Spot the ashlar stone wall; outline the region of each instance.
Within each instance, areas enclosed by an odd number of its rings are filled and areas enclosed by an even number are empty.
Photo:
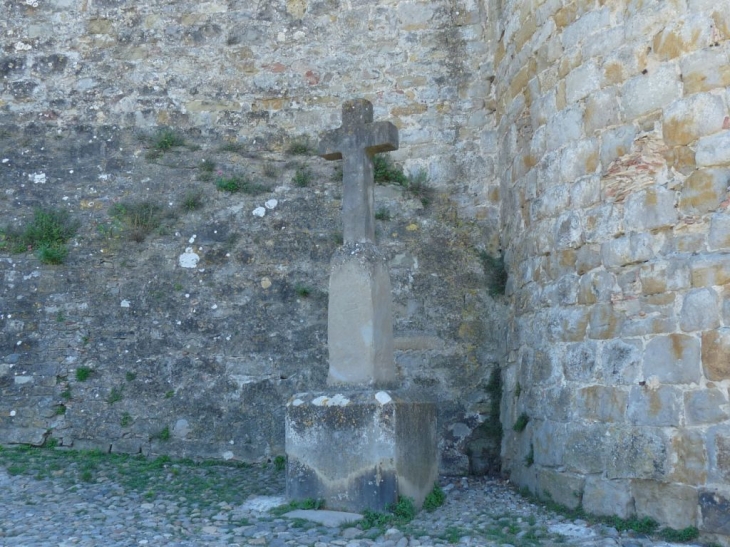
[[[510,432],[504,450],[504,465],[516,482],[569,507],[583,506],[590,513],[650,517],[675,528],[697,526],[705,533],[728,534],[727,508],[730,495],[730,226],[728,187],[730,175],[730,4],[704,0],[506,0],[501,2],[496,56],[502,237],[510,272],[511,334],[503,414],[505,428]]]

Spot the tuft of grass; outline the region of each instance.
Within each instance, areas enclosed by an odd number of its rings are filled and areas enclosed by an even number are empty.
[[[125,373],[125,379],[129,382],[130,382],[136,379],[136,373],[129,371]]]
[[[696,527],[693,526],[678,530],[671,528],[664,528],[658,532],[658,536],[666,542],[675,543],[684,543],[692,541],[699,537],[699,531]]]
[[[274,466],[277,471],[284,471],[286,467],[286,457],[282,455],[279,455],[274,458]]]
[[[111,405],[115,403],[120,402],[123,398],[123,388],[112,387],[106,401]]]
[[[219,147],[219,151],[233,153],[242,154],[245,152],[245,148],[244,144],[236,142],[228,142],[223,144]]]
[[[525,430],[530,420],[529,416],[524,412],[520,414],[520,415],[515,422],[513,426],[513,430],[517,432],[521,432]]]
[[[247,195],[256,195],[271,191],[270,188],[264,185],[251,182],[245,175],[233,175],[229,177],[219,177],[216,181],[216,186],[219,190],[231,193],[243,193]]]
[[[530,447],[530,449],[527,455],[525,456],[524,461],[525,467],[529,468],[530,467],[534,464],[534,447],[531,442]]]
[[[66,400],[70,400],[72,398],[72,394],[70,388],[68,388],[63,391],[62,391],[60,395],[62,399]]]
[[[54,415],[60,416],[65,414],[67,410],[67,408],[64,404],[60,404],[55,407],[54,411]]]
[[[171,437],[171,432],[169,427],[165,426],[162,430],[155,434],[150,437],[150,440],[169,441]]]
[[[427,511],[431,512],[444,504],[446,499],[446,495],[438,484],[436,483],[434,487],[430,493],[425,497],[423,504],[423,509]]]
[[[278,177],[278,170],[273,162],[266,161],[263,166],[263,174],[268,178],[272,179]]]
[[[302,298],[306,298],[310,296],[312,293],[312,289],[306,285],[302,284],[296,284],[294,288],[295,291],[298,296]]]
[[[75,376],[78,382],[84,382],[89,379],[93,371],[90,367],[81,366],[76,369]]]
[[[185,146],[185,139],[178,133],[171,129],[167,128],[160,131],[150,139],[151,150],[147,153],[146,158],[149,160],[153,160],[159,158],[166,152],[176,147]]]
[[[125,412],[122,416],[120,422],[121,427],[127,427],[133,423],[133,417],[127,412]]]
[[[308,137],[300,137],[290,142],[290,143],[286,149],[286,152],[291,155],[312,155],[314,151],[311,145]]]
[[[381,207],[376,210],[374,217],[376,220],[387,221],[391,220],[391,215],[389,210],[385,207]]]
[[[426,171],[422,169],[418,171],[415,175],[408,176],[404,187],[414,198],[419,199],[424,207],[426,207],[433,201],[433,188],[428,185],[428,176]]]
[[[3,243],[13,254],[33,250],[41,262],[54,265],[63,264],[68,254],[68,250],[65,244],[77,233],[80,223],[72,218],[68,211],[62,209],[48,208],[36,208],[32,220],[19,231],[7,228],[3,230]]]
[[[391,504],[387,507],[387,513],[368,510],[363,511],[363,519],[358,523],[361,529],[365,530],[376,529],[383,530],[388,527],[397,526],[402,526],[407,524],[416,516],[416,509],[413,500],[408,497],[401,497],[397,503]]]
[[[380,184],[393,183],[398,185],[405,186],[408,180],[408,178],[401,168],[393,164],[388,156],[380,155],[375,155],[373,158],[374,176],[375,183]]]
[[[293,184],[298,187],[307,187],[311,183],[313,176],[311,172],[307,168],[302,166],[297,169],[293,178],[292,179]]]
[[[123,201],[113,205],[109,210],[110,216],[123,223],[128,228],[131,240],[138,242],[142,242],[148,235],[162,227],[166,219],[172,219],[172,215],[168,214],[166,215],[162,206],[151,201],[144,200],[142,201]]]
[[[491,255],[485,251],[479,251],[479,257],[483,270],[487,278],[487,284],[490,296],[505,295],[508,276],[503,255],[496,257]]]
[[[174,390],[168,390],[165,394],[165,398],[168,399],[173,397],[175,393]]]
[[[186,211],[194,211],[202,208],[203,204],[202,195],[202,191],[198,190],[192,190],[185,193],[182,200],[181,204],[181,208]]]
[[[291,511],[299,509],[310,510],[320,510],[325,508],[325,501],[322,499],[309,498],[302,500],[293,500],[288,503],[271,509],[269,512],[276,516],[279,516]]]

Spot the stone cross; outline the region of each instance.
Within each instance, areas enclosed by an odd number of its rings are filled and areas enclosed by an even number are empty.
[[[345,243],[374,242],[373,155],[380,152],[390,151],[398,149],[398,128],[390,122],[373,122],[373,105],[365,99],[355,99],[344,103],[342,109],[342,126],[326,134],[319,144],[319,155],[328,160],[344,159],[343,174],[344,187],[342,208],[343,218],[343,238]]]

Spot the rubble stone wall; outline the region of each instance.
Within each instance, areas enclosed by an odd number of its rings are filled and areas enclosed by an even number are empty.
[[[728,186],[730,171],[730,7],[725,3],[702,0],[641,1],[637,0],[503,1],[496,55],[502,238],[510,274],[511,334],[502,419],[509,435],[504,448],[504,463],[514,481],[571,508],[581,504],[590,513],[648,517],[675,528],[697,526],[706,533],[728,534],[727,501],[730,497],[730,365],[730,224]]]

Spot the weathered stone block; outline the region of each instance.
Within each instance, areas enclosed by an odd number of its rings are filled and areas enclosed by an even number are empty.
[[[642,266],[640,272],[640,279],[642,287],[643,294],[660,294],[670,291],[675,291],[684,289],[690,286],[690,272],[689,267],[686,261],[677,259],[666,262],[656,262]]]
[[[653,46],[654,52],[663,60],[669,60],[705,47],[709,46],[712,40],[712,22],[709,16],[703,13],[695,13],[660,32],[654,37]]]
[[[730,178],[730,169],[699,169],[687,178],[682,188],[679,203],[680,210],[686,215],[698,215],[717,210],[726,197]]]
[[[667,478],[669,482],[699,485],[705,483],[707,478],[707,462],[706,441],[704,432],[686,428],[677,431],[671,440],[668,459],[670,468]]]
[[[729,216],[725,210],[712,215],[710,223],[710,229],[708,237],[708,245],[710,250],[726,250],[730,249],[730,214]]]
[[[730,255],[718,254],[720,255],[703,256],[694,258],[690,263],[692,287],[705,287],[709,286],[730,284]]]
[[[621,100],[626,120],[631,120],[655,110],[663,108],[681,96],[682,89],[677,70],[672,65],[660,65],[646,74],[641,74],[630,79],[623,85],[621,93]]]
[[[628,418],[632,424],[642,426],[654,426],[677,427],[680,423],[682,408],[682,396],[679,390],[670,386],[660,386],[654,389],[644,386],[633,386],[631,390],[628,402]]]
[[[676,224],[678,216],[675,206],[675,193],[662,187],[658,186],[631,194],[626,200],[625,217],[626,224],[638,231],[655,229]]]
[[[353,247],[347,246],[340,249],[332,259],[329,287],[328,326],[329,367],[328,384],[392,385],[396,378],[393,348],[391,302],[391,287],[387,263],[375,248],[367,245],[358,245]]]
[[[617,516],[624,519],[628,519],[634,515],[634,503],[629,480],[608,480],[598,477],[587,477],[583,497],[583,509],[590,514],[606,516]]]
[[[632,484],[632,491],[635,501],[637,517],[649,517],[662,524],[678,529],[682,529],[697,524],[698,492],[695,487],[677,484],[666,484],[654,481],[634,480]]]
[[[588,337],[595,339],[608,339],[616,337],[620,331],[625,319],[624,315],[615,309],[612,303],[601,303],[593,306],[590,312],[590,325],[588,331]]]
[[[585,213],[584,222],[585,233],[584,238],[587,243],[603,243],[624,232],[623,215],[623,208],[617,204],[608,203],[589,210]]]
[[[646,346],[644,353],[643,369],[645,378],[656,377],[659,382],[673,384],[698,383],[700,378],[700,340],[692,336],[681,334],[671,334],[653,337]]]
[[[581,504],[585,480],[582,476],[559,472],[551,469],[540,468],[537,472],[537,496],[543,498],[548,498],[571,509],[575,509]]]
[[[378,392],[363,391],[332,394],[297,394],[287,402],[286,427],[286,450],[288,457],[287,480],[287,496],[291,499],[322,498],[330,508],[351,511],[382,510],[401,496],[409,496],[419,508],[437,478],[437,442],[435,404],[414,399],[408,395],[382,391]]]
[[[704,373],[707,379],[711,381],[722,381],[730,379],[730,328],[724,328],[703,333],[702,338],[702,362]]]
[[[727,53],[721,48],[704,48],[682,58],[680,62],[680,68],[683,78],[685,94],[690,95],[695,93],[708,91],[730,85],[730,67],[727,63]]]
[[[627,154],[631,151],[631,146],[636,136],[636,128],[631,124],[607,130],[601,134],[601,139],[600,156],[602,171],[605,173],[613,161]]]
[[[701,531],[707,533],[730,535],[730,494],[726,493],[724,495],[718,491],[714,490],[701,490],[699,494],[699,504],[702,517]]]
[[[601,357],[604,378],[612,384],[626,385],[634,383],[638,377],[641,369],[642,355],[642,343],[637,340],[625,340],[617,339],[606,342],[603,347]]]
[[[719,298],[716,292],[710,288],[696,289],[690,291],[685,295],[680,316],[680,326],[684,332],[689,332],[712,329],[719,326]]]
[[[564,376],[567,380],[588,382],[597,379],[596,356],[596,346],[595,342],[588,341],[570,344],[566,347],[563,365],[563,370]]]
[[[563,464],[568,471],[582,474],[601,473],[605,468],[606,442],[606,427],[594,422],[584,426],[573,423],[567,426],[566,444],[563,454]]]
[[[602,71],[595,62],[588,61],[571,71],[566,77],[566,99],[570,105],[577,102],[600,89],[602,81]]]
[[[689,96],[674,102],[664,110],[664,119],[662,128],[664,141],[671,146],[687,145],[702,137],[714,134],[723,129],[723,123],[726,113],[726,108],[720,96],[707,93],[702,93]]]
[[[598,385],[594,385],[579,389],[575,397],[576,411],[582,419],[597,421],[605,423],[619,422],[623,422],[626,414],[628,396],[625,389]]]
[[[730,413],[726,409],[728,406],[728,400],[727,395],[723,390],[707,388],[706,389],[695,391],[688,391],[684,393],[687,425],[702,425],[722,422],[730,417]]]
[[[606,443],[607,450],[606,461],[606,477],[611,479],[618,478],[641,478],[659,480],[664,479],[668,465],[667,458],[667,441],[660,429],[645,427],[615,427],[609,428]]]
[[[696,159],[697,165],[702,167],[730,165],[730,131],[724,131],[719,133],[699,139],[697,142],[696,153]]]
[[[603,262],[606,267],[619,267],[647,261],[654,257],[651,238],[649,234],[634,234],[629,235],[610,240],[602,245],[602,254]]]
[[[586,132],[589,136],[594,134],[594,132],[610,126],[614,126],[620,124],[620,112],[617,91],[613,88],[609,88],[592,93],[586,98],[585,117],[585,122]],[[611,161],[619,156],[614,156]],[[570,76],[577,71],[574,71]]]
[[[566,428],[565,424],[548,420],[541,420],[538,422],[532,420],[532,438],[534,453],[534,463],[538,465],[549,467],[556,467],[563,464],[563,454],[568,446],[566,436]]]
[[[707,447],[709,462],[709,482],[726,483],[730,482],[730,426],[724,425],[720,425],[711,428],[707,435]]]

